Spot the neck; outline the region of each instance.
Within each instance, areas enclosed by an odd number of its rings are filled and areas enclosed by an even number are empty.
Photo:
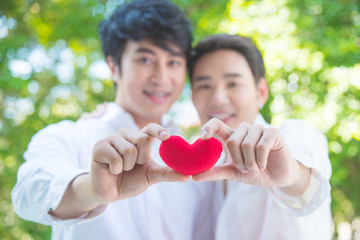
[[[151,123],[155,123],[161,125],[161,119],[146,119],[134,116],[135,115],[129,112],[132,116],[137,126],[141,129],[145,127],[147,125]]]
[[[155,123],[161,125],[161,118],[159,118],[145,117],[138,114],[134,111],[128,108],[127,108],[118,102],[114,102],[118,105],[128,113],[132,116],[133,119],[137,126],[141,129],[145,127],[147,125],[151,123]]]

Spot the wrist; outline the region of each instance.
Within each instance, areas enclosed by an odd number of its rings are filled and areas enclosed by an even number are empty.
[[[310,183],[311,172],[311,168],[309,168],[300,163],[301,162],[295,161],[297,162],[296,166],[297,170],[297,174],[295,174],[295,181],[291,184],[285,187],[281,187],[280,190],[289,195],[294,196],[303,195]]]
[[[82,201],[83,207],[81,208],[87,211],[90,211],[101,205],[107,204],[95,191],[92,184],[91,178],[91,174],[82,174],[75,178],[72,184],[71,191],[72,189],[73,194],[80,204]]]
[[[94,193],[91,183],[91,178],[90,174],[81,174],[74,178],[69,184],[59,205],[54,210],[50,209],[49,213],[58,218],[62,219],[66,219],[77,218],[95,209],[100,206],[106,204]]]

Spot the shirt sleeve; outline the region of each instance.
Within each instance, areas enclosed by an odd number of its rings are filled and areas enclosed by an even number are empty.
[[[331,176],[331,166],[328,154],[328,147],[326,138],[320,131],[303,121],[299,120],[289,120],[282,126],[279,129],[284,139],[294,158],[305,166],[312,169],[311,170],[310,184],[303,194],[299,196],[290,196],[286,194],[278,188],[269,188],[276,202],[283,208],[295,216],[304,216],[309,214],[316,210],[330,195],[330,187],[329,180]]]
[[[73,224],[94,215],[98,215],[99,209],[94,210],[94,213],[88,213],[82,216],[78,219],[66,220],[61,220],[56,218],[49,214],[49,209],[55,209],[59,205],[70,182],[77,176],[81,174],[88,173],[89,169],[79,169],[77,166],[77,160],[79,141],[76,123],[69,121],[64,121],[57,124],[51,125],[38,132],[32,139],[27,150],[24,154],[25,162],[20,166],[17,176],[17,182],[11,194],[13,205],[16,212],[23,219],[47,225],[51,225],[60,221],[64,224]]]

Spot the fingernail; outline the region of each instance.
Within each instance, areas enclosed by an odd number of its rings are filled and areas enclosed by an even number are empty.
[[[203,129],[201,137],[203,139],[207,137],[208,133],[205,129],[204,131]]]
[[[169,134],[169,133],[165,131],[161,131],[160,134],[160,138],[164,139],[168,138]]]

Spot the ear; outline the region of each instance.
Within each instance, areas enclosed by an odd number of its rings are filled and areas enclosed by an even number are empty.
[[[261,78],[257,84],[257,95],[258,93],[257,99],[257,103],[259,107],[259,111],[263,107],[267,100],[269,96],[269,91],[267,82],[265,78]]]
[[[106,62],[111,72],[113,81],[115,84],[118,78],[119,80],[120,74],[119,67],[117,63],[115,62],[111,56],[106,56]]]

